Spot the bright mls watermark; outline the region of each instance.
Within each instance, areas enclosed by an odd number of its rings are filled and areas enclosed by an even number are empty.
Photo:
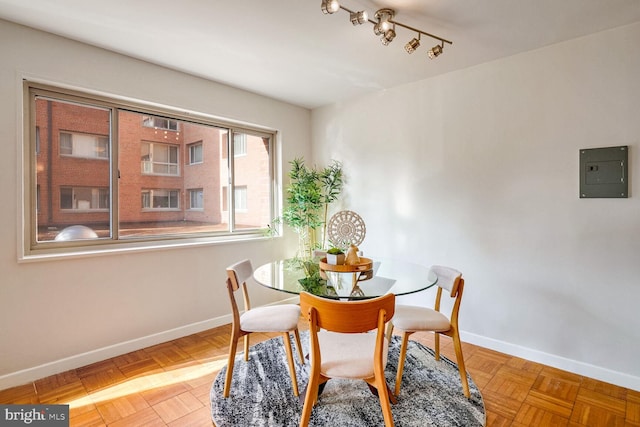
[[[28,425],[32,426],[53,427],[69,427],[69,405],[0,405],[0,426],[23,426]]]

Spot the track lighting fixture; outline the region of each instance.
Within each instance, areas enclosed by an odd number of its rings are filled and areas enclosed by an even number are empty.
[[[394,10],[388,9],[380,9],[374,15],[377,20],[374,26],[374,33],[377,35],[385,35],[392,27],[391,21],[395,14]],[[395,37],[395,29],[394,31],[394,35],[391,40]]]
[[[332,14],[341,9],[350,13],[350,20],[354,26],[363,24],[367,22],[373,24],[373,30],[374,34],[381,37],[381,41],[384,46],[388,45],[396,38],[396,25],[405,29],[416,33],[416,37],[407,42],[404,47],[407,53],[411,54],[420,47],[420,40],[422,35],[438,40],[441,43],[428,50],[428,58],[434,59],[443,53],[445,43],[452,44],[452,42],[440,37],[412,27],[394,20],[395,14],[395,10],[387,8],[379,9],[374,15],[375,20],[369,19],[366,11],[353,11],[341,5],[338,0],[322,0],[321,9],[324,14]]]
[[[428,51],[428,56],[430,59],[434,59],[441,54],[442,54],[443,50],[443,45],[436,45]]]
[[[353,25],[360,25],[366,22],[368,22],[368,16],[366,11],[359,11],[357,12],[350,12],[350,19]]]
[[[414,52],[420,45],[420,34],[418,34],[418,38],[414,38],[408,42],[405,46],[405,50],[410,54]]]
[[[321,9],[324,14],[332,14],[336,12],[340,9],[340,5],[338,1],[339,0],[322,0]]]
[[[388,30],[387,30],[381,38],[381,41],[383,45],[387,46],[396,37],[395,26],[393,26],[395,27]]]

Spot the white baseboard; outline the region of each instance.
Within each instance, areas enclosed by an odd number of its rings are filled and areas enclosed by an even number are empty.
[[[231,323],[232,319],[231,314],[187,325],[158,333],[112,345],[40,365],[0,376],[0,390],[21,385],[56,374],[91,364],[134,351],[214,328]],[[280,301],[275,304],[288,303],[298,303],[298,297]]]
[[[144,348],[220,326],[231,323],[231,315],[225,316],[196,323],[131,340],[61,359],[23,370],[0,376],[0,390],[24,384],[59,373],[91,364]]]
[[[127,341],[58,360],[30,368],[0,376],[0,390],[28,383],[45,377],[77,368],[158,344],[231,323],[231,315],[223,316],[187,325],[136,339]],[[461,331],[461,337],[462,341],[564,370],[634,390],[640,391],[640,378],[623,373],[550,354],[471,333]],[[278,303],[297,303],[298,299],[295,297]]]
[[[640,377],[638,377],[601,367],[547,353],[479,335],[468,333],[461,331],[461,340],[469,343],[542,364],[612,384],[638,391],[640,391]]]

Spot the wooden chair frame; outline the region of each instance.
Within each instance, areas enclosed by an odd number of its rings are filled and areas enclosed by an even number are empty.
[[[246,281],[239,283],[235,271],[227,269],[228,277],[226,280],[226,284],[232,309],[232,326],[226,374],[223,395],[225,398],[229,396],[238,341],[242,336],[244,339],[244,360],[248,362],[250,342],[249,335],[255,331],[248,331],[242,330],[240,319],[241,316],[235,296],[235,292],[242,289],[245,312],[251,310],[250,298],[247,288]],[[294,330],[282,332],[283,343],[286,351],[292,384],[293,389],[295,396],[299,395],[297,380],[290,339],[290,332],[293,332],[301,364],[304,364],[304,357],[302,353],[302,349],[299,332],[297,326]]]
[[[390,396],[384,373],[384,353],[386,336],[385,332],[386,324],[393,316],[395,308],[395,295],[391,294],[372,299],[356,301],[341,301],[317,297],[303,291],[300,295],[300,303],[302,311],[309,321],[310,351],[311,368],[309,382],[307,386],[303,410],[301,417],[300,426],[306,427],[309,422],[313,406],[317,403],[319,387],[331,379],[321,374],[321,352],[318,334],[319,329],[341,333],[361,333],[376,330],[377,334],[373,357],[374,369],[374,377],[361,378],[377,390],[382,410],[385,426],[390,427],[394,425],[390,404]]]
[[[454,282],[450,294],[451,297],[455,299],[449,319],[450,327],[447,331],[434,331],[434,335],[435,346],[434,351],[436,360],[440,360],[440,334],[452,337],[464,395],[470,398],[470,393],[459,333],[458,320],[459,310],[464,288],[464,278],[460,275]],[[394,394],[398,396],[400,392],[403,372],[406,355],[409,336],[416,331],[401,331],[401,337],[402,341],[395,384]],[[440,312],[441,301],[443,292],[443,288],[439,286],[437,290],[434,307],[435,311]],[[391,322],[388,327],[388,338],[390,338],[394,326]]]

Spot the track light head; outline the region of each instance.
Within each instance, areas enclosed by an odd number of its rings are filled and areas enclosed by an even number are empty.
[[[384,32],[381,23],[377,22],[379,23],[374,24],[373,30],[375,35],[382,35]]]
[[[443,49],[441,45],[436,45],[428,51],[428,55],[430,59],[434,59],[443,53]]]
[[[420,43],[419,38],[414,38],[408,42],[405,46],[405,50],[410,54],[414,52],[420,45]]]
[[[393,28],[388,30],[387,30],[381,38],[381,40],[382,44],[386,46],[393,41],[396,36],[396,32]]]
[[[368,16],[366,11],[360,11],[356,12],[351,12],[350,15],[350,19],[353,25],[360,25],[366,22],[368,22]]]
[[[322,12],[325,14],[332,14],[336,12],[340,9],[340,6],[338,0],[322,0],[321,7]]]

